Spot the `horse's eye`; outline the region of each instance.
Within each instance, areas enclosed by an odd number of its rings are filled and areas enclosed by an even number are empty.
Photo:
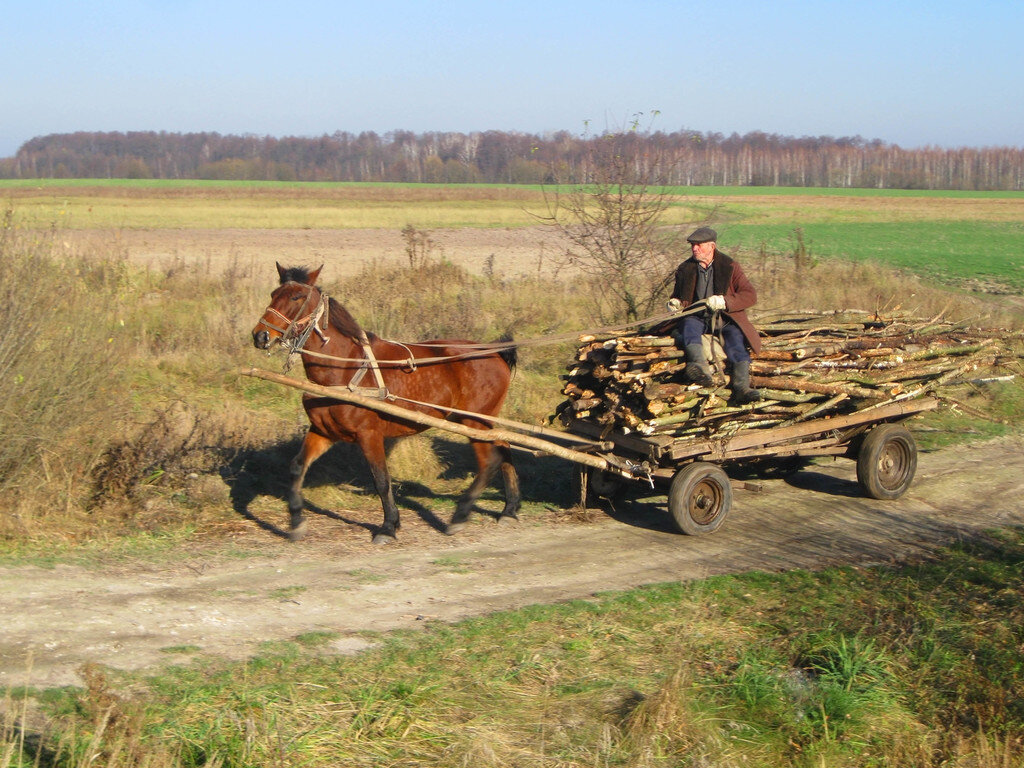
[[[291,301],[299,301],[305,298],[305,297],[301,295],[291,296]]]

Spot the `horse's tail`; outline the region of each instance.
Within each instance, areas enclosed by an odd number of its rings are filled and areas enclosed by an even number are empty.
[[[515,369],[518,361],[518,353],[516,345],[509,345],[501,348],[498,352],[499,356],[505,361],[511,371]],[[498,339],[498,342],[504,344],[514,341],[511,333],[507,333]]]

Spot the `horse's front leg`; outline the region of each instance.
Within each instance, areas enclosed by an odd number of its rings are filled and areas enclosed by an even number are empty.
[[[376,490],[381,500],[383,511],[383,524],[373,538],[374,544],[385,544],[394,542],[400,524],[399,511],[394,499],[390,474],[387,467],[384,440],[381,433],[368,430],[360,435],[359,444],[369,466]]]
[[[288,506],[290,517],[290,527],[289,538],[293,541],[298,541],[306,535],[307,527],[303,513],[305,504],[302,494],[302,489],[305,477],[310,465],[330,447],[332,442],[326,438],[311,431],[307,431],[300,449],[290,464],[290,475],[291,481],[287,497]]]

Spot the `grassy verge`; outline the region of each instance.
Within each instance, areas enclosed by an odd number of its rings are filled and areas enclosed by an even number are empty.
[[[251,662],[174,667],[150,678],[119,676],[91,667],[85,689],[7,692],[0,744],[0,768],[41,761],[50,766],[121,765],[576,766],[957,766],[982,768],[1017,765],[1024,759],[1024,587],[1024,533],[1017,531],[955,547],[926,562],[895,568],[840,568],[817,573],[751,574],[660,585],[562,605],[540,606],[382,639],[379,646],[351,657],[319,653],[334,638],[320,634],[270,646]]]

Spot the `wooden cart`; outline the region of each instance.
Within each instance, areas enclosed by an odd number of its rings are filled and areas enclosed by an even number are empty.
[[[857,479],[867,495],[879,499],[896,499],[909,488],[917,467],[917,446],[909,430],[900,421],[937,407],[940,402],[931,396],[867,407],[849,414],[816,419],[792,426],[745,430],[731,436],[692,439],[612,433],[602,434],[600,425],[578,420],[572,423],[574,432],[611,443],[610,464],[625,460],[631,474],[668,484],[668,508],[679,531],[692,535],[709,533],[721,526],[731,507],[732,485],[722,465],[791,463],[805,457],[828,456],[845,457],[856,461]],[[612,471],[589,471],[585,482],[600,495],[613,493],[626,473],[619,469]]]
[[[869,496],[879,499],[895,499],[902,495],[912,483],[918,461],[914,438],[900,421],[937,407],[940,401],[928,396],[870,406],[848,414],[811,420],[793,426],[743,430],[733,435],[694,439],[628,434],[576,419],[568,432],[498,418],[480,417],[494,423],[493,430],[476,429],[408,409],[384,398],[368,396],[344,387],[326,387],[251,367],[239,373],[372,409],[384,414],[483,441],[502,441],[520,449],[557,456],[580,465],[584,496],[587,486],[603,495],[611,493],[625,481],[640,481],[668,487],[667,506],[679,531],[691,535],[709,534],[720,527],[731,509],[733,485],[722,466],[820,456],[840,456],[856,460],[858,481]]]

